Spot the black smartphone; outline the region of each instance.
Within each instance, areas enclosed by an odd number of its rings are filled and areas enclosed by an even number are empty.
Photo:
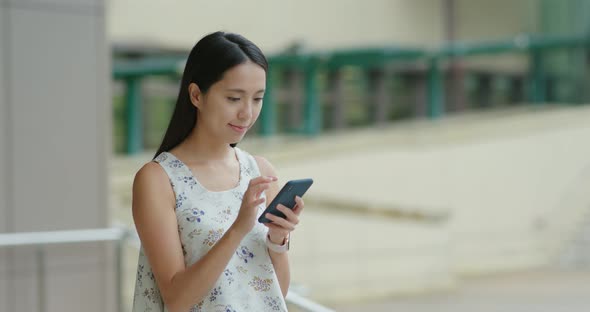
[[[293,210],[296,204],[295,199],[296,196],[303,197],[303,196],[313,183],[313,179],[299,179],[297,180],[291,180],[286,183],[273,200],[268,206],[259,218],[258,221],[261,223],[266,223],[273,222],[265,217],[266,213],[270,213],[279,217],[283,218],[287,217],[277,209],[277,205],[281,204]]]

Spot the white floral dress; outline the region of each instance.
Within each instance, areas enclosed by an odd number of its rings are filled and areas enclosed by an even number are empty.
[[[170,153],[164,151],[153,160],[161,165],[168,175],[176,197],[176,214],[180,238],[186,266],[190,266],[206,254],[224,234],[236,218],[241,205],[241,201],[251,179],[260,176],[260,171],[254,158],[250,154],[235,147],[236,156],[240,164],[240,177],[238,185],[232,189],[220,192],[210,192],[202,186],[187,166]],[[255,227],[242,241],[226,268],[205,298],[191,309],[190,312],[207,311],[239,312],[244,311],[288,311],[265,243],[267,228],[257,222]],[[166,311],[152,272],[142,248],[139,255],[133,305],[133,311],[148,311],[159,312]],[[263,212],[265,205],[261,204],[258,210],[258,217]]]

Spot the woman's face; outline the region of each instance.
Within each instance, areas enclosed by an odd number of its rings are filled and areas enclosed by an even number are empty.
[[[221,80],[213,84],[205,94],[200,93],[196,84],[191,84],[189,90],[193,104],[199,109],[197,125],[199,131],[205,131],[216,139],[229,144],[239,142],[253,125],[260,114],[266,81],[266,74],[263,68],[252,62],[247,62],[236,66],[226,71]]]

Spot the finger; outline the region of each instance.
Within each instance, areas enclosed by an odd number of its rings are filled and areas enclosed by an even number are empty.
[[[257,198],[260,197],[262,193],[270,187],[270,184],[266,183],[268,184],[263,184],[256,186],[257,190],[255,194],[256,199]]]
[[[294,225],[289,222],[283,218],[278,217],[269,213],[268,212],[265,216],[265,217],[284,229],[291,231],[295,229]]]
[[[270,186],[268,182],[263,182],[265,183],[258,184],[252,187],[249,187],[246,191],[245,195],[243,196],[254,196],[254,198],[258,198],[262,192],[269,188]]]
[[[249,186],[247,190],[248,191],[255,193],[256,193],[269,187],[272,181],[268,180],[265,180],[261,182],[257,182],[256,184],[252,185]]]
[[[287,220],[293,224],[296,225],[299,223],[299,219],[297,215],[297,214],[294,213],[293,210],[281,204],[279,204],[278,206],[277,204],[277,209],[285,214]]]
[[[264,223],[265,226],[269,228],[269,230],[275,231],[282,235],[283,236],[287,236],[289,232],[290,231],[285,230],[284,228],[273,223]]]
[[[250,201],[249,202],[247,206],[248,207],[252,208],[257,207],[261,204],[265,202],[265,198],[260,198]]]
[[[304,202],[302,198],[298,196],[295,197],[296,205],[293,210],[294,213],[299,216],[304,207]]]
[[[274,182],[264,183],[265,186],[261,188],[257,193],[256,191],[256,197],[260,197],[263,192],[267,190],[271,187],[271,183],[272,183]]]
[[[252,206],[257,206],[265,202],[267,200],[264,198],[259,198],[257,199],[252,202]]]
[[[279,180],[278,179],[278,178],[274,176],[260,176],[249,181],[249,188],[250,188],[261,183],[267,183],[275,181]]]

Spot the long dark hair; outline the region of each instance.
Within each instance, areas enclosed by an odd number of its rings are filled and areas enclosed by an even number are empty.
[[[183,141],[190,133],[196,125],[198,109],[191,103],[188,88],[193,81],[199,88],[202,93],[206,93],[212,85],[222,79],[224,73],[233,67],[249,61],[261,66],[266,72],[269,68],[266,58],[262,52],[254,43],[240,35],[232,33],[218,32],[207,35],[197,42],[190,52],[185,67],[174,111],[163,140],[154,157],[165,151],[171,150]],[[234,143],[230,146],[235,147],[237,143]]]

